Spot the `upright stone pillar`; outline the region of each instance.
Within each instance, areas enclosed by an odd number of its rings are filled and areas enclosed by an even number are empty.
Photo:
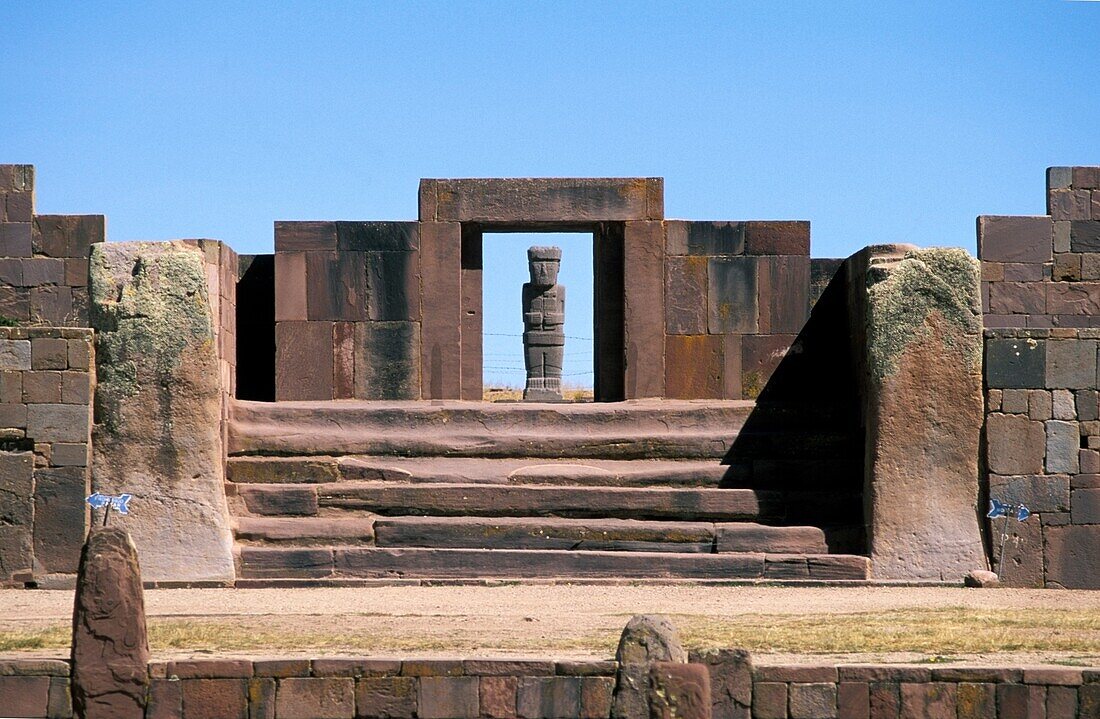
[[[614,694],[611,715],[613,719],[633,719],[650,715],[649,705],[650,675],[653,663],[686,663],[688,658],[680,640],[679,633],[669,619],[662,615],[635,615],[624,628],[616,653],[616,660],[619,664],[617,683]]]
[[[959,580],[969,571],[987,567],[978,518],[978,468],[979,438],[983,420],[981,307],[978,262],[962,249],[919,249],[906,245],[871,246],[849,259],[853,338],[861,364],[860,379],[865,431],[865,528],[875,578]]]
[[[77,719],[143,719],[146,701],[149,654],[141,577],[136,550],[126,531],[116,527],[94,528],[83,548],[80,561],[74,605],[71,654],[72,666],[72,692],[74,711]]]
[[[565,340],[564,331],[565,287],[556,283],[561,259],[561,248],[536,246],[528,249],[529,268],[531,281],[523,285],[522,297],[524,326],[523,338],[527,378],[523,398],[529,401],[562,400],[561,381]]]

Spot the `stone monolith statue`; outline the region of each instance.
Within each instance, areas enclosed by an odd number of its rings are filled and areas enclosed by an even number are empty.
[[[524,329],[523,339],[527,377],[523,397],[530,401],[562,400],[561,379],[564,349],[564,327],[565,287],[556,283],[561,259],[561,248],[536,246],[527,249],[531,281],[524,284],[522,294]]]

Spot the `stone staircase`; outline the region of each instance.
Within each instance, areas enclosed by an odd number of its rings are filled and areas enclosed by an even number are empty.
[[[753,401],[663,401],[598,404],[540,404],[456,402],[236,402],[231,425],[227,493],[235,516],[239,585],[277,580],[627,578],[860,580],[868,578],[868,560],[856,553],[861,522],[859,496],[848,488],[779,476],[790,471],[791,447],[809,472],[852,450],[850,436],[828,431],[828,416],[815,415],[809,432],[805,407],[780,412],[758,430]]]

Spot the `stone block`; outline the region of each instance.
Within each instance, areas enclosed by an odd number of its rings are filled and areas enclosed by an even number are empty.
[[[1068,390],[1055,390],[1051,392],[1052,398],[1052,418],[1058,420],[1072,420],[1076,419],[1076,411],[1074,394]]]
[[[1091,253],[1100,252],[1100,220],[1081,219],[1070,223],[1070,248],[1073,253]]]
[[[20,403],[6,403],[0,404],[0,428],[18,428],[25,429],[27,424],[27,405]]]
[[[23,286],[22,269],[22,260],[18,259],[6,258],[0,260],[0,285]]]
[[[1100,220],[1100,190],[1093,190],[1091,194],[1091,218],[1094,220]]]
[[[62,381],[61,372],[55,371],[31,371],[24,373],[22,382],[23,390],[22,402],[27,403],[53,403],[58,404],[62,402]]]
[[[585,719],[605,719],[610,716],[612,705],[612,699],[615,681],[613,677],[585,677],[580,679],[581,689],[581,695],[580,718]]]
[[[1011,414],[1026,414],[1028,410],[1028,396],[1029,390],[1019,389],[1005,389],[1002,394],[1001,411]]]
[[[1100,282],[1051,282],[1046,284],[1047,295],[1046,308],[1047,314],[1058,315],[1093,315],[1100,314]]]
[[[30,340],[0,339],[0,370],[13,371],[30,370],[32,366],[31,344]]]
[[[1051,167],[1047,169],[1047,190],[1064,189],[1069,189],[1072,185],[1073,167]]]
[[[201,679],[181,680],[180,684],[182,696],[183,716],[189,719],[248,719],[248,680],[241,678]]]
[[[89,373],[81,371],[65,371],[60,374],[61,384],[60,402],[66,404],[77,404],[86,405],[90,403],[92,390]]]
[[[723,373],[725,365],[723,353],[724,347],[723,336],[705,335],[666,335],[665,340],[665,385],[667,398],[701,399],[722,397],[725,380]]]
[[[1053,239],[1053,249],[1055,253],[1059,253],[1070,252],[1071,248],[1070,233],[1071,223],[1067,221],[1054,222]]]
[[[808,256],[794,255],[790,256],[761,257],[758,261],[758,302],[759,332],[766,334],[798,334],[806,322],[809,312],[809,302],[810,264]]]
[[[60,338],[36,337],[31,340],[31,367],[35,370],[62,370],[67,369],[68,345],[66,340]]]
[[[1063,189],[1061,190],[1054,190],[1048,193],[1048,213],[1054,221],[1073,220],[1087,220],[1090,216],[1090,203],[1091,199],[1089,190]]]
[[[274,227],[276,257],[279,253],[287,252],[334,251],[338,249],[336,223],[321,221],[276,221]]]
[[[711,334],[735,333],[754,334],[758,331],[758,259],[754,257],[719,257],[708,260],[708,329]]]
[[[747,717],[751,710],[753,690],[753,666],[750,654],[746,650],[730,649],[721,649],[689,654],[689,661],[694,664],[700,664],[706,666],[710,676],[712,715],[720,719],[726,717]]]
[[[1094,389],[1082,389],[1074,393],[1074,402],[1076,414],[1076,419],[1084,422],[1097,420],[1100,416],[1100,394]]]
[[[305,254],[306,273],[307,319],[318,321],[331,320],[350,321],[361,321],[367,319],[366,254],[351,252],[309,252]]]
[[[420,226],[421,258],[421,302],[422,314],[421,337],[421,392],[424,399],[458,399],[461,395],[461,296],[461,224],[454,222],[446,223],[426,222]]]
[[[32,404],[27,406],[27,434],[37,442],[54,443],[54,442],[81,443],[88,441],[90,430],[90,414],[87,406],[81,405],[49,404]]]
[[[23,388],[22,386],[23,372],[15,371],[0,371],[0,404],[23,403]]]
[[[809,255],[810,247],[810,223],[806,221],[752,221],[744,223],[745,249],[747,255]]]
[[[1046,441],[1045,424],[1015,415],[993,414],[987,417],[986,426],[987,459],[990,469],[997,474],[1013,475],[1038,474],[1042,472]]]
[[[463,660],[438,659],[436,660],[406,660],[402,662],[401,673],[404,676],[434,677],[447,676],[461,676],[465,673]]]
[[[355,324],[354,359],[355,397],[363,399],[416,399],[421,395],[420,376],[420,339],[419,324],[410,322],[373,322]]]
[[[710,677],[706,667],[699,664],[657,662],[650,666],[648,702],[651,710],[649,714],[652,719],[673,719],[680,717],[687,719],[709,719],[712,715]],[[572,716],[572,714],[556,714],[539,714],[540,717],[551,716]]]
[[[843,682],[837,685],[837,715],[846,719],[870,719],[869,683],[865,682]]]
[[[24,191],[9,191],[0,193],[0,222],[32,222],[34,215],[34,205],[35,193]]]
[[[86,515],[85,498],[88,494],[88,476],[85,467],[73,466],[35,470],[35,495],[34,548],[36,561],[42,573],[76,573],[87,522]]]
[[[323,678],[309,677],[290,677],[279,680],[276,695],[276,716],[282,719],[346,719],[355,715],[356,711],[354,686],[356,681],[352,678],[330,677]]]
[[[961,682],[957,685],[956,697],[957,719],[983,719],[996,716],[997,707],[996,700],[996,685],[991,683]]]
[[[25,288],[16,288],[0,286],[0,316],[13,321],[28,322],[31,316],[30,303],[30,290]]]
[[[1095,189],[1100,188],[1100,167],[1096,166],[1079,166],[1072,168],[1072,186],[1076,189]]]
[[[1003,281],[1012,282],[1038,282],[1044,280],[1044,265],[1035,263],[1006,263],[1001,265],[1003,269]],[[1055,264],[1057,265],[1059,258],[1056,254],[1055,259]]]
[[[1062,253],[1055,255],[1054,264],[1052,270],[1052,279],[1056,281],[1078,281],[1082,279],[1082,255],[1074,253]]]
[[[752,715],[754,719],[787,719],[788,695],[788,684],[781,682],[757,682],[753,684],[752,705]]]
[[[364,252],[415,252],[420,248],[419,222],[400,222],[379,221],[357,222],[339,221],[335,223],[337,236],[337,249],[341,251]]]
[[[1041,282],[999,282],[989,284],[989,313],[996,314],[1043,314],[1046,310],[1046,285]]]
[[[7,581],[14,573],[32,569],[33,559],[32,529],[33,511],[33,455],[29,452],[2,452],[0,456],[0,581]]]
[[[22,260],[22,285],[30,287],[45,285],[55,285],[64,283],[65,275],[64,259],[35,258]]]
[[[739,255],[744,253],[745,245],[744,223],[738,222],[703,221],[667,221],[666,253],[671,256],[689,255],[700,256],[727,255]]]
[[[87,259],[92,244],[105,241],[105,217],[101,215],[39,215],[34,218],[32,241],[34,255],[55,258],[70,258]]]
[[[1044,587],[1043,531],[1039,521],[1034,517],[1024,522],[1009,520],[1006,526],[1002,518],[991,523],[991,534],[996,537],[993,548],[993,564],[1001,579],[1002,585],[1014,587]],[[1003,526],[1007,528],[1008,536],[1004,546],[1004,562],[1000,556],[1000,534]]]
[[[430,221],[496,223],[511,229],[539,229],[549,223],[561,224],[635,220],[663,220],[663,180],[659,178],[510,178],[502,179],[421,179],[419,219],[423,222]]]
[[[333,398],[334,357],[333,352],[333,322],[289,322],[276,323],[276,399],[280,401],[295,400],[325,400]]]
[[[1052,686],[1047,688],[1046,719],[1078,719],[1078,692],[1076,688],[1067,686]]]
[[[475,677],[424,677],[419,680],[418,703],[418,718],[423,719],[470,719],[478,717],[480,712],[479,693],[479,679]]]
[[[795,343],[794,335],[744,335],[742,339],[742,390],[745,398],[756,398],[764,389],[776,368],[788,354],[801,352],[801,347]]]
[[[1072,493],[1072,524],[1100,524],[1100,489],[1088,488],[1086,489],[1074,489]]]
[[[275,321],[304,321],[308,319],[306,260],[307,253],[295,252],[280,252],[274,256],[275,278]]]
[[[482,716],[497,719],[509,719],[517,715],[517,704],[518,678],[514,676],[482,676],[479,681],[480,710]]]
[[[994,475],[990,477],[990,497],[1006,503],[1024,504],[1033,512],[1055,512],[1068,511],[1070,504],[1070,478],[1064,475],[1016,476],[1006,477]]]
[[[44,324],[56,326],[72,325],[78,323],[75,317],[76,305],[72,289],[64,286],[42,286],[31,288],[29,297],[31,321],[37,324]]]
[[[277,690],[275,678],[250,678],[248,685],[249,719],[276,719],[276,694]]]
[[[1078,451],[1080,447],[1080,432],[1077,423],[1054,420],[1045,422],[1046,434],[1046,449],[1045,468],[1047,473],[1054,474],[1063,473],[1075,475],[1078,471]]]
[[[354,329],[357,323],[347,322],[333,322],[333,399],[346,399],[354,397],[354,367],[355,345]]]
[[[836,684],[830,683],[792,683],[789,687],[789,714],[791,719],[834,719],[838,716],[837,711],[837,693]]]
[[[666,261],[666,284],[665,288],[666,328],[667,334],[699,335],[707,332],[708,309],[707,294],[708,260],[704,257],[669,257]]]
[[[986,382],[989,387],[1002,388],[1041,388],[1046,386],[1046,359],[1045,340],[1010,338],[988,338],[985,343],[985,372]]]
[[[624,226],[624,296],[623,301],[626,398],[663,397],[665,393],[665,369],[663,352],[657,351],[662,345],[665,329],[664,283],[665,279],[664,255],[665,237],[663,222],[627,222]]]
[[[1052,231],[1051,218],[1044,216],[1023,217],[1005,216],[980,216],[978,220],[978,258],[984,261],[1026,263],[1043,263],[1052,261]]]
[[[419,256],[418,252],[371,252],[366,254],[367,316],[372,321],[420,321],[420,279]]]
[[[983,260],[981,263],[981,278],[984,283],[997,282],[1001,282],[1005,280],[1005,263],[998,262],[994,262]],[[1067,247],[1065,251],[1068,251],[1068,245]]]
[[[2,222],[0,226],[0,257],[32,257],[32,226],[30,222]]]
[[[353,677],[362,678],[397,676],[401,671],[401,661],[397,659],[372,659],[330,657],[313,659],[311,663],[312,675],[320,677],[335,676]]]
[[[369,717],[410,719],[416,716],[417,705],[418,679],[414,677],[363,677],[356,682],[355,693],[356,717]]]
[[[68,357],[68,364],[70,369],[89,370],[91,362],[92,346],[90,341],[81,339],[67,339]]]
[[[47,717],[50,685],[50,676],[0,676],[0,709],[4,716],[15,717]]]

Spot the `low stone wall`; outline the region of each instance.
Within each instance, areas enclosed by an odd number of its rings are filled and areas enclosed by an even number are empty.
[[[498,660],[490,659],[437,660],[346,658],[285,658],[281,659],[217,659],[150,663],[151,689],[145,716],[151,719],[265,717],[271,719],[398,717],[442,718],[521,717],[526,719],[610,717],[618,663],[607,661]],[[712,719],[910,719],[929,717],[960,719],[1008,719],[1012,717],[1044,717],[1048,719],[1082,719],[1100,716],[1100,669],[1057,666],[1011,667],[979,667],[907,665],[764,665],[752,669],[751,711],[734,702],[720,703],[721,693],[728,690],[711,672],[712,708]],[[0,660],[0,706],[6,716],[64,719],[72,716],[68,663],[59,659]]]
[[[1013,586],[1100,589],[1100,412],[1098,408],[1097,359],[1100,329],[1057,328],[1045,330],[986,330],[986,398],[985,459],[989,497],[1005,502],[1025,505],[1035,514],[1024,522],[1008,520],[1003,562],[1000,556],[1002,521],[996,519],[990,528],[994,557],[1004,582]]]
[[[0,327],[0,586],[12,580],[22,583],[50,574],[75,574],[87,524],[84,500],[88,486],[92,390],[95,381],[92,331],[87,329],[31,328]]]

